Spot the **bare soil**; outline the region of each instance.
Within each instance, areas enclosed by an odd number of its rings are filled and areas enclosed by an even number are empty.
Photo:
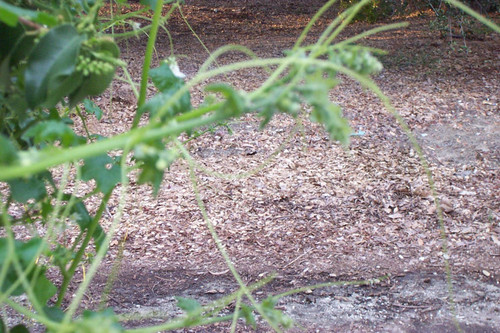
[[[189,143],[189,150],[201,165],[216,172],[237,173],[255,168],[265,161],[283,142],[289,141],[264,170],[244,179],[221,179],[203,172],[197,173],[201,193],[209,214],[237,269],[248,283],[274,272],[278,277],[255,294],[257,298],[320,282],[371,279],[390,274],[389,279],[367,286],[338,286],[314,290],[284,298],[277,306],[296,321],[295,332],[457,332],[456,323],[466,332],[500,332],[500,183],[498,171],[500,164],[500,36],[488,35],[482,40],[466,40],[468,52],[456,50],[429,28],[429,16],[403,18],[411,23],[408,28],[365,38],[364,44],[390,51],[382,60],[386,69],[375,78],[422,144],[442,200],[448,252],[443,254],[440,229],[424,171],[409,140],[374,95],[347,79],[330,96],[341,105],[355,131],[363,131],[346,150],[330,140],[320,127],[305,120],[302,133],[293,134],[295,120],[280,115],[264,130],[258,131],[259,120],[251,115],[230,123],[233,134],[222,128]],[[121,225],[109,257],[87,295],[86,306],[97,306],[121,242],[125,238],[122,265],[107,302],[117,313],[139,315],[124,323],[127,327],[155,324],[180,313],[173,296],[192,297],[204,303],[232,292],[238,287],[216,249],[194,199],[187,163],[179,160],[168,173],[156,199],[149,188],[133,185]],[[229,43],[245,45],[262,57],[280,57],[293,43],[323,1],[268,1],[192,0],[182,7],[185,17],[210,51]],[[135,102],[131,89],[117,82],[112,91],[96,101],[108,111],[101,123],[90,123],[90,130],[108,135],[125,131],[132,121]],[[191,78],[209,56],[177,13],[167,22],[182,71]],[[146,38],[121,41],[123,59],[129,63],[133,77],[139,78]],[[266,78],[263,70],[247,70],[221,77],[240,89],[253,90]],[[157,46],[158,60],[171,55],[167,34],[161,32]],[[330,13],[315,26],[306,42],[313,42],[335,15]],[[229,324],[219,324],[207,327],[186,329],[181,332],[227,332]],[[374,27],[358,22],[344,31],[339,39]],[[446,279],[444,257],[449,258],[453,293],[451,300]],[[246,58],[242,54],[231,53],[218,60],[222,64]],[[203,88],[192,90],[193,105],[202,102]],[[259,321],[258,333],[271,330]],[[237,332],[251,331],[242,321]],[[116,202],[109,207],[109,220],[114,215]]]

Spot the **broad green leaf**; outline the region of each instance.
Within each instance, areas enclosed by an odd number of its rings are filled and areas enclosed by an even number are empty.
[[[35,11],[22,8],[14,6],[1,0],[0,1],[0,20],[8,25],[13,26],[17,24],[19,16],[30,20],[34,22],[49,26],[57,25],[57,18],[47,13],[39,11]]]
[[[183,310],[188,314],[192,313],[200,309],[201,305],[197,300],[180,297],[176,297],[177,301],[177,306]]]
[[[178,84],[183,84],[183,79],[175,75],[171,69],[169,64],[164,61],[160,66],[151,70],[149,74],[156,88],[161,92],[167,92],[173,89],[176,90],[178,89]]]
[[[40,41],[33,50],[29,58],[25,74],[25,91],[28,104],[32,108],[42,105],[46,107],[51,107],[55,105],[54,100],[63,96],[67,96],[76,88],[74,83],[66,82],[69,77],[74,77],[76,63],[81,44],[85,37],[78,34],[77,30],[71,24],[66,24],[57,27],[49,31]],[[69,83],[65,87],[63,83]]]
[[[85,111],[89,114],[94,114],[98,120],[101,120],[103,115],[103,111],[92,101],[88,99],[85,99],[83,102],[85,109]]]
[[[40,303],[41,304],[46,304],[49,299],[54,295],[56,294],[57,290],[57,289],[51,281],[46,278],[44,274],[40,274],[38,278],[34,283],[33,290],[36,297]]]
[[[15,147],[10,140],[9,140],[2,135],[0,133],[0,165],[6,165],[13,164],[16,162],[17,158],[17,151]]]
[[[278,300],[270,295],[269,297],[262,301],[262,309],[266,314],[271,322],[272,322],[285,328],[289,328],[293,326],[293,322],[291,318],[283,314],[283,312],[274,308]]]
[[[43,239],[39,238],[34,238],[26,242],[19,241],[15,241],[16,243],[16,252],[23,266],[23,267],[28,266],[31,262],[35,260],[38,253],[43,253],[44,250],[47,249],[47,245]]]
[[[44,313],[47,317],[49,319],[56,322],[62,322],[63,318],[64,320],[64,313],[60,308],[56,307],[54,307],[44,306],[43,311],[44,309]]]
[[[3,7],[7,5],[0,1],[0,21],[4,22],[6,25],[11,26],[13,27],[17,25],[18,20],[18,16],[14,13]]]
[[[21,178],[15,179],[8,181],[10,188],[11,195],[14,200],[22,203],[26,203],[30,199],[40,200],[47,195],[44,179],[38,175],[35,175],[28,178]]]
[[[82,169],[82,180],[87,181],[95,179],[97,187],[102,193],[108,193],[121,181],[121,170],[117,159],[113,159],[107,155],[102,155],[85,159]]]

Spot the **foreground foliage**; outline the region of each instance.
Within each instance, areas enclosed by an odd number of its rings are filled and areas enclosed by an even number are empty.
[[[310,120],[324,124],[331,138],[347,145],[351,131],[338,106],[329,100],[328,94],[339,82],[336,78],[339,73],[348,75],[371,87],[369,75],[381,70],[381,66],[370,50],[354,44],[362,35],[337,44],[331,44],[342,28],[351,20],[366,1],[348,10],[332,23],[314,45],[301,46],[301,41],[317,17],[313,19],[293,49],[286,52],[285,58],[250,60],[209,70],[216,57],[228,50],[239,50],[251,55],[247,49],[229,47],[216,52],[192,80],[186,83],[173,58],[166,59],[158,68],[148,70],[158,26],[181,4],[173,3],[165,17],[161,17],[162,0],[153,5],[154,14],[151,26],[144,28],[150,35],[138,100],[137,112],[131,131],[109,138],[100,137],[87,131],[85,137],[76,133],[70,115],[76,114],[84,124],[89,116],[101,117],[102,111],[86,97],[100,95],[113,79],[117,66],[126,71],[125,64],[119,60],[119,48],[103,31],[125,18],[117,17],[105,21],[97,15],[102,3],[68,2],[62,7],[42,6],[41,11],[26,5],[0,2],[0,29],[3,46],[0,61],[1,80],[0,87],[0,180],[9,184],[2,197],[2,226],[4,233],[0,241],[0,284],[2,289],[1,300],[16,310],[42,324],[50,331],[121,331],[121,327],[111,311],[85,312],[79,317],[74,316],[86,288],[108,248],[113,232],[120,223],[120,213],[105,234],[100,224],[106,205],[115,189],[120,186],[122,208],[131,171],[139,169],[138,182],[151,184],[158,192],[165,171],[180,155],[189,161],[189,155],[177,139],[179,134],[186,133],[252,112],[258,114],[264,127],[276,113],[285,113],[297,118],[303,111],[304,105],[310,105]],[[154,331],[196,325],[244,317],[250,325],[255,324],[254,313],[258,312],[276,330],[289,327],[292,321],[275,308],[278,297],[271,297],[258,304],[251,295],[251,291],[261,286],[264,281],[253,286],[245,286],[228,259],[228,263],[242,290],[204,308],[195,301],[178,298],[179,306],[188,316],[147,330]],[[269,79],[254,92],[237,91],[228,83],[211,84],[205,88],[207,95],[205,103],[195,109],[191,106],[189,89],[205,80],[229,71],[254,67],[271,67]],[[94,253],[89,263],[87,277],[74,297],[68,295],[68,287],[89,253]],[[79,227],[79,235],[71,242],[61,241],[58,234],[72,225]],[[14,226],[20,224],[30,227],[34,235],[28,240],[17,240]],[[239,305],[232,316],[217,316],[221,309],[235,299]],[[45,275],[49,268],[57,268],[63,280],[58,287]],[[77,189],[82,182],[92,182],[96,185],[91,192],[79,196]],[[145,93],[149,77],[159,92],[146,102]],[[10,297],[26,294],[35,313]],[[101,203],[92,214],[86,204],[90,200]],[[143,114],[149,115],[147,124],[139,128],[139,120]],[[249,305],[241,302],[244,295],[249,299]],[[393,25],[364,34],[400,26]],[[207,218],[207,223],[216,240],[216,235]],[[22,206],[22,214],[12,212]],[[224,247],[217,241],[220,250],[224,255]]]

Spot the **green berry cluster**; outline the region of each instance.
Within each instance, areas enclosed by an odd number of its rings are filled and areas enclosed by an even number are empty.
[[[101,75],[105,75],[110,73],[114,71],[114,66],[108,62],[103,61],[83,55],[78,55],[78,62],[76,68],[77,71],[81,72],[84,76],[88,76],[92,74]]]

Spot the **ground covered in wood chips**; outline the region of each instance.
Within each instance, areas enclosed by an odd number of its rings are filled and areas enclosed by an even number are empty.
[[[465,332],[500,332],[500,170],[500,37],[493,35],[465,42],[469,51],[459,50],[464,41],[440,39],[438,33],[429,29],[429,16],[407,18],[410,27],[366,38],[363,43],[390,51],[382,60],[386,69],[374,78],[415,133],[429,160],[442,203],[448,253],[442,254],[442,235],[424,170],[409,140],[374,95],[346,78],[330,98],[341,105],[354,130],[362,134],[354,137],[348,150],[329,140],[322,127],[303,119],[303,129],[295,132],[296,120],[281,115],[259,132],[259,119],[250,115],[229,123],[232,133],[222,127],[187,144],[198,164],[214,172],[197,172],[202,199],[221,239],[244,280],[250,283],[274,272],[278,277],[256,294],[257,298],[318,282],[372,279],[390,274],[389,279],[367,286],[340,286],[313,290],[284,298],[277,306],[297,322],[292,332],[455,332],[446,279],[444,258],[450,258],[456,319]],[[206,303],[238,288],[213,242],[194,197],[186,161],[178,161],[171,167],[156,199],[148,187],[133,185],[120,227],[109,258],[87,296],[86,305],[97,305],[121,243],[125,239],[120,271],[107,302],[117,313],[131,312],[145,317],[125,323],[130,327],[154,324],[181,312],[176,308],[174,296],[192,297]],[[290,48],[322,1],[192,1],[181,7],[186,18],[210,51],[229,43],[245,45],[262,57],[280,57],[283,50]],[[129,86],[115,82],[113,90],[95,101],[108,111],[101,122],[90,121],[90,131],[111,135],[127,130],[132,122],[136,101]],[[177,12],[168,24],[182,72],[192,78],[208,55]],[[134,78],[139,78],[146,38],[122,41],[122,58],[129,64]],[[264,71],[248,70],[220,77],[241,89],[254,90],[266,77]],[[219,178],[214,173],[239,174],[257,167],[282,148],[262,171],[246,178]],[[157,50],[159,60],[171,55],[167,34],[160,33]],[[308,41],[312,43],[334,15],[328,15],[315,26]],[[228,323],[183,331],[188,332],[211,332],[228,331]],[[346,30],[340,39],[373,27],[359,22]],[[233,52],[219,59],[222,64],[245,58]],[[203,87],[192,91],[193,105],[203,100]],[[109,209],[108,220],[116,213],[116,199]],[[252,330],[241,321],[238,332]],[[258,332],[268,332],[267,325],[259,323]]]

